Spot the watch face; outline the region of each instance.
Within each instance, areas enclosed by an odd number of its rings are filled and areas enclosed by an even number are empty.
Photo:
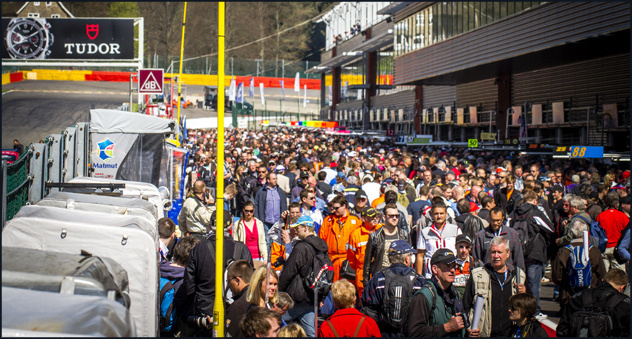
[[[34,20],[22,19],[18,19],[8,26],[5,37],[5,41],[7,46],[7,50],[13,59],[32,59],[44,56],[44,52],[48,49],[49,41],[49,36],[47,27]]]

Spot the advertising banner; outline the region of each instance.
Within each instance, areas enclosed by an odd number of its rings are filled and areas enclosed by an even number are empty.
[[[68,18],[2,18],[2,29],[4,40],[2,48],[2,59],[20,60],[134,60],[134,19]]]

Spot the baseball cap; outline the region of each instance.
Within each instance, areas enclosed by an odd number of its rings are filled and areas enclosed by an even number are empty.
[[[291,224],[290,227],[295,228],[293,227],[297,227],[300,225],[305,225],[309,227],[314,227],[314,222],[312,218],[308,216],[302,216],[301,215],[295,224]]]
[[[354,197],[357,199],[368,199],[368,197],[365,191],[363,190],[357,190]]]
[[[396,240],[391,243],[391,244],[389,248],[389,255],[397,254],[403,254],[414,253],[414,252],[412,248],[408,242],[404,240]]]
[[[362,211],[361,213],[362,217],[368,217],[372,218],[376,216],[377,214],[377,210],[371,207],[365,207]]]
[[[630,170],[627,170],[622,173],[622,178],[626,179],[630,177]]]
[[[452,250],[451,250],[447,248],[443,248],[436,250],[431,259],[431,265],[437,264],[440,263],[449,264],[457,261],[457,259]]]
[[[348,153],[348,156],[351,157],[355,157],[357,156],[357,152],[356,151],[352,151]]]
[[[281,171],[285,170],[285,167],[283,165],[280,165],[276,166],[275,170],[277,171]]]
[[[400,179],[397,183],[397,186],[400,187],[404,188],[406,185],[406,181],[404,179]]]
[[[337,177],[344,178],[347,176],[343,173],[345,172],[340,171],[337,173]]]
[[[478,205],[477,204],[473,202],[469,202],[470,206],[470,212],[472,212],[476,211],[480,209]]]
[[[471,245],[472,245],[473,242],[472,241],[468,236],[464,234],[461,234],[456,237],[456,244],[460,243],[461,242],[466,242]]]
[[[309,173],[304,171],[302,173],[301,171],[300,178],[309,178]]]
[[[385,193],[386,189],[389,185],[389,184],[385,182],[383,183],[382,183],[380,187],[380,191],[381,193]]]

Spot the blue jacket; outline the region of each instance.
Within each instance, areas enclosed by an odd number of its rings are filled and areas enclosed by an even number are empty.
[[[254,202],[255,206],[255,211],[254,213],[256,218],[262,221],[265,221],[265,217],[266,203],[267,196],[266,185],[258,190],[255,196]],[[287,201],[285,192],[277,185],[276,189],[279,195],[280,199],[280,214],[287,209]]]

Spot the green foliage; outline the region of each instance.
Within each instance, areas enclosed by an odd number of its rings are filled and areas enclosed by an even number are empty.
[[[140,16],[140,10],[137,2],[113,2],[108,4],[109,10],[108,16],[112,17],[135,18]]]

